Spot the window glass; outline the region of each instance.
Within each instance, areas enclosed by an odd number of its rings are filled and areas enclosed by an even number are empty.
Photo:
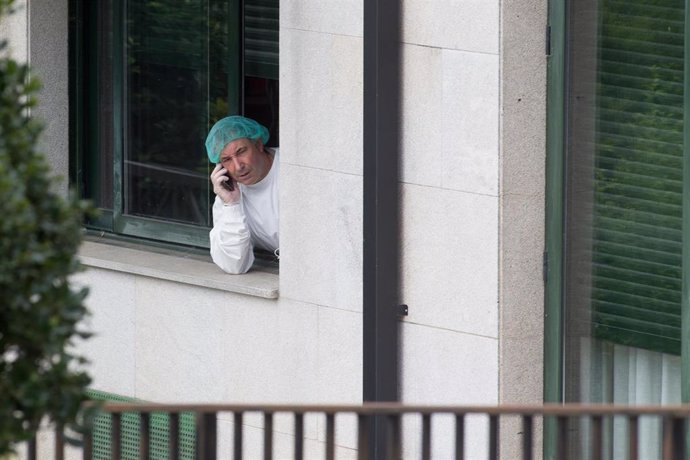
[[[203,143],[210,117],[226,114],[230,103],[226,98],[228,74],[224,67],[212,64],[211,53],[215,58],[228,56],[227,33],[222,33],[227,19],[224,8],[209,14],[207,1],[178,2],[129,1],[126,13],[126,89],[125,93],[126,131],[126,145],[124,157],[124,213],[209,226],[209,199],[208,162],[203,150]],[[209,87],[214,89],[214,95],[210,94]]]
[[[565,275],[565,399],[569,402],[613,402],[623,404],[656,404],[680,402],[682,203],[684,60],[684,2],[680,0],[575,0],[569,4],[568,46]],[[642,458],[660,458],[659,425],[644,419],[640,444]],[[622,457],[626,451],[625,427],[617,422],[610,425],[606,446],[607,457]],[[589,428],[584,424],[579,432],[583,443],[573,446],[575,450],[587,445]],[[574,452],[575,458],[585,458],[585,450]]]

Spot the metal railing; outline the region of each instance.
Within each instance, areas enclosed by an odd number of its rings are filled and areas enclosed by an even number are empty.
[[[246,417],[251,413],[263,416],[261,456],[265,459],[286,458],[286,451],[277,452],[274,442],[274,419],[278,413],[292,417],[290,458],[299,459],[308,458],[305,449],[305,418],[315,415],[325,419],[324,448],[318,458],[336,459],[336,418],[349,413],[356,418],[356,447],[358,459],[433,458],[432,426],[436,417],[453,418],[452,442],[453,448],[447,458],[465,459],[468,442],[467,419],[481,417],[487,431],[483,438],[487,441],[482,456],[490,459],[513,458],[530,459],[548,457],[559,459],[582,458],[598,459],[609,458],[626,458],[636,460],[640,458],[641,418],[658,420],[659,458],[666,460],[686,459],[686,445],[689,429],[690,406],[545,405],[541,406],[506,405],[500,406],[430,406],[381,403],[358,405],[263,405],[138,404],[106,403],[99,408],[103,414],[110,414],[109,451],[105,458],[122,459],[122,417],[138,417],[138,452],[136,458],[156,458],[151,452],[151,419],[163,413],[167,416],[167,452],[163,455],[171,460],[180,459],[180,416],[186,414],[194,414],[196,436],[193,457],[202,460],[221,458],[245,459],[245,432],[248,426]],[[500,428],[506,419],[512,419],[520,429],[509,433],[520,437],[516,452],[499,452],[501,445]],[[231,428],[232,447],[218,454],[218,422],[220,414],[232,414],[226,420]],[[624,454],[611,452],[611,426],[614,418],[625,425]],[[372,428],[376,419],[385,431],[385,445],[372,452]],[[92,433],[84,437],[81,456],[86,460],[94,459],[94,441]],[[419,449],[412,454],[403,450],[403,434],[412,431],[409,436],[417,437]],[[64,436],[59,431],[54,438],[55,460],[64,460]],[[422,421],[419,430],[402,430],[403,420],[411,415]],[[550,453],[544,454],[541,441],[542,426],[551,431]],[[35,439],[26,450],[29,460],[37,459]]]

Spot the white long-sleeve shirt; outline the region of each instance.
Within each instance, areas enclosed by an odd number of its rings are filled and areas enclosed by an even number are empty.
[[[254,261],[254,246],[268,250],[272,252],[279,248],[279,225],[278,188],[279,166],[278,150],[276,148],[271,168],[266,176],[256,184],[246,185],[238,184],[242,199],[237,203],[225,204],[217,195],[213,205],[213,227],[210,233],[210,250],[213,261],[224,271],[231,274],[246,273],[251,267]]]

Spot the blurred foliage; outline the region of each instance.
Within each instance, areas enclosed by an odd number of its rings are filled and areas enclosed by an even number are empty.
[[[7,42],[0,44],[0,217],[0,369],[0,456],[11,451],[15,443],[31,438],[42,420],[47,418],[57,425],[80,430],[76,423],[90,378],[82,369],[86,361],[72,352],[74,340],[87,338],[88,334],[79,330],[79,323],[88,313],[83,303],[87,289],[72,290],[69,277],[81,269],[76,255],[81,239],[81,221],[90,208],[86,204],[75,199],[64,199],[54,191],[56,179],[52,178],[47,160],[37,149],[37,142],[42,129],[41,124],[29,116],[30,109],[35,106],[39,82],[30,73],[28,67],[6,56]],[[0,0],[0,19],[9,12],[13,0]]]

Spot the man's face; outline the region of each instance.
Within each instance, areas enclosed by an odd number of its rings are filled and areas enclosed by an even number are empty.
[[[240,138],[226,145],[220,155],[220,162],[234,180],[244,185],[251,185],[256,183],[263,179],[269,172],[271,165],[271,157],[265,152],[261,140],[254,141],[246,138]]]

